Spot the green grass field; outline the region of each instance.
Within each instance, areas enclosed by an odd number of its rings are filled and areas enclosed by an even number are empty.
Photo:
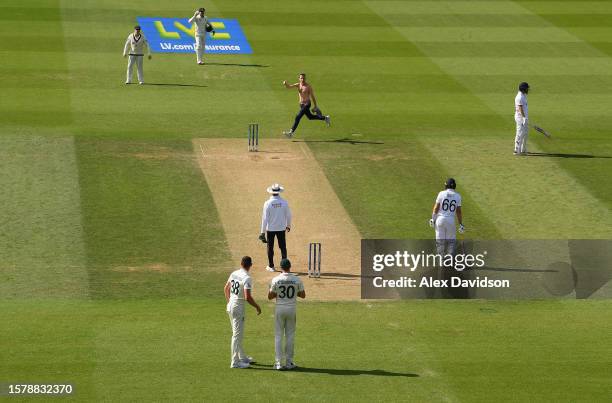
[[[350,0],[206,1],[208,16],[238,19],[254,51],[253,55],[211,55],[205,67],[196,66],[194,55],[158,54],[145,63],[145,80],[152,85],[126,87],[123,45],[138,16],[189,17],[198,4],[186,1],[3,0],[0,4],[0,181],[2,185],[0,217],[0,382],[74,382],[78,400],[184,400],[447,401],[607,401],[612,389],[611,304],[608,300],[498,301],[305,302],[299,308],[296,361],[305,368],[296,372],[273,372],[273,304],[265,304],[261,318],[248,311],[245,348],[265,365],[258,370],[237,371],[228,369],[230,331],[221,290],[233,263],[213,199],[193,151],[192,138],[244,138],[248,122],[258,121],[264,138],[276,138],[291,125],[296,109],[296,94],[280,84],[306,71],[324,111],[332,114],[332,128],[303,120],[295,139],[306,141],[363,238],[428,238],[431,205],[445,178],[454,175],[463,198],[467,235],[475,239],[612,239],[612,187],[608,186],[612,163],[612,1],[448,1]],[[513,99],[519,81],[530,82],[530,119],[554,133],[551,141],[531,131],[529,148],[546,156],[513,158]]]

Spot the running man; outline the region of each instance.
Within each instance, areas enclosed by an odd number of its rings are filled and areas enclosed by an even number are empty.
[[[290,138],[292,137],[296,130],[302,117],[306,115],[309,120],[324,120],[329,128],[330,124],[330,115],[323,116],[317,106],[317,102],[312,88],[310,84],[306,82],[306,74],[302,72],[299,76],[299,83],[288,84],[287,81],[283,81],[283,85],[287,88],[297,88],[298,92],[300,109],[297,115],[296,115],[294,123],[292,127],[289,131],[284,131],[283,134]],[[315,114],[310,111],[311,103],[311,99],[314,106],[313,110]]]
[[[514,151],[514,155],[527,155],[528,124],[528,110],[527,95],[529,91],[529,85],[526,81],[519,84],[519,90],[515,98],[515,114],[516,130]]]
[[[449,178],[445,183],[445,190],[438,193],[433,209],[432,217],[429,221],[430,226],[435,228],[437,252],[443,255],[453,255],[455,250],[456,237],[455,214],[459,223],[459,232],[463,233],[465,229],[462,223],[461,196],[455,191],[456,183],[453,178]]]
[[[152,58],[149,45],[147,40],[141,32],[141,27],[138,25],[134,27],[134,32],[128,36],[124,46],[123,57],[128,57],[129,55],[127,70],[127,75],[125,84],[131,84],[131,80],[134,64],[136,64],[138,81],[140,85],[144,84],[143,60],[145,49],[146,49],[149,61]]]
[[[272,195],[264,204],[262,214],[261,230],[259,238],[263,243],[267,243],[267,247],[268,265],[265,270],[275,272],[274,257],[274,239],[278,238],[278,245],[280,249],[282,259],[287,259],[286,237],[286,233],[290,231],[292,217],[288,202],[279,195],[285,190],[280,184],[276,183],[267,188],[267,192]]]
[[[257,315],[261,314],[261,308],[252,297],[252,281],[249,272],[252,265],[252,259],[248,256],[244,256],[241,261],[241,268],[232,272],[224,287],[224,292],[227,303],[226,309],[228,313],[232,329],[231,352],[231,368],[248,368],[251,363],[255,362],[253,358],[246,355],[243,350],[242,343],[244,333],[245,313],[245,300],[257,310]]]
[[[208,30],[212,30],[214,36],[214,31],[210,25],[208,19],[205,15],[205,8],[200,8],[194,12],[194,15],[187,21],[195,26],[195,47],[197,62],[198,65],[204,65],[203,56],[205,48],[205,41],[206,37],[207,27],[208,25]]]
[[[291,263],[288,259],[282,259],[280,265],[282,272],[272,280],[268,296],[269,300],[276,299],[275,318],[275,363],[273,368],[277,370],[286,369],[294,369],[296,366],[293,360],[294,354],[294,341],[296,322],[296,303],[297,297],[306,298],[304,287],[302,282],[297,276],[290,273]],[[285,344],[283,347],[283,335],[285,339]],[[285,366],[282,365],[285,360]]]

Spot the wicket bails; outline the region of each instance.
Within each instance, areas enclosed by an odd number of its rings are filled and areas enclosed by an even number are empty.
[[[250,123],[248,129],[249,147],[249,151],[258,151],[259,130],[259,126],[258,123]]]
[[[314,243],[310,242],[309,245],[308,270],[308,277],[315,277],[319,278],[321,273],[321,243]]]

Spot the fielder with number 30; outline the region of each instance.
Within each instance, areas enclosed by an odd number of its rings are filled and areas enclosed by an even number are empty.
[[[274,369],[293,369],[297,367],[293,361],[294,353],[294,341],[296,322],[296,303],[297,297],[305,298],[305,291],[302,281],[295,275],[290,272],[291,264],[288,259],[282,259],[280,263],[282,271],[279,275],[273,278],[268,295],[269,300],[276,299],[275,318],[275,360]],[[284,357],[286,360],[286,366],[282,365]],[[283,349],[283,335],[285,338],[285,345]]]
[[[437,252],[444,255],[448,254],[453,255],[455,250],[456,234],[455,215],[459,223],[459,232],[463,233],[465,229],[462,223],[461,196],[455,191],[456,183],[453,178],[449,178],[445,183],[445,189],[438,194],[433,209],[432,217],[429,222],[430,226],[435,228]]]

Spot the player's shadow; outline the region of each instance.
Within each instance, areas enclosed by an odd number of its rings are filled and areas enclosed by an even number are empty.
[[[211,62],[206,62],[206,64],[204,65],[211,66],[209,65],[227,66],[248,67],[262,68],[266,68],[270,66],[269,65],[255,64],[231,63]]]
[[[376,276],[364,276],[360,274],[338,273],[327,272],[323,272],[320,276],[321,279],[346,279],[369,278],[373,278]],[[309,274],[306,272],[302,272],[292,271],[293,274],[300,276],[306,276]]]
[[[198,87],[203,88],[207,87],[206,85],[194,84],[190,84],[170,83],[145,83],[142,85],[149,86],[164,86],[183,87]]]
[[[590,159],[594,158],[597,159],[607,159],[612,158],[612,156],[599,156],[587,154],[576,154],[554,153],[531,152],[527,152],[527,156],[532,157],[541,157],[564,158]]]
[[[293,142],[316,143],[344,143],[354,145],[366,144],[375,145],[383,145],[386,143],[377,141],[358,140],[347,138],[341,138],[343,139],[321,140],[293,140]]]
[[[474,268],[470,271],[486,271],[509,272],[513,272],[534,273],[553,273],[558,272],[558,270],[546,269],[528,269],[512,268],[490,267],[486,267],[479,268]]]
[[[371,376],[400,377],[419,377],[419,375],[414,373],[404,373],[387,371],[378,369],[372,370],[350,369],[333,369],[323,368],[301,367],[301,366],[291,370],[282,370],[288,372],[292,372],[311,373],[344,376],[373,375]],[[259,364],[253,364],[250,368],[260,370],[274,370],[272,365]]]

